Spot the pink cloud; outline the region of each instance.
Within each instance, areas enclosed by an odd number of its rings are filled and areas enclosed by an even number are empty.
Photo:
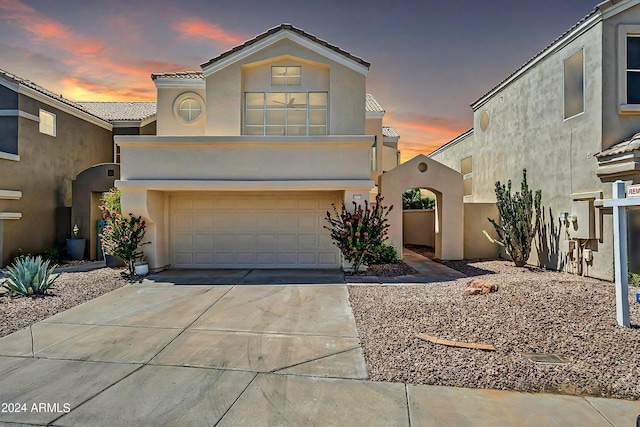
[[[231,47],[243,43],[246,38],[242,35],[234,33],[224,29],[219,24],[206,21],[196,17],[183,19],[173,24],[172,28],[179,33],[179,38],[184,39],[206,40],[214,42],[221,46]]]

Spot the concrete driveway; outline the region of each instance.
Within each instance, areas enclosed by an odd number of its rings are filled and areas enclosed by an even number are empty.
[[[173,281],[189,282],[171,271],[143,283],[127,286],[0,339],[0,424],[75,426],[157,425],[180,426],[383,425],[387,426],[430,425],[632,425],[640,411],[639,403],[604,399],[422,386],[369,382],[345,284],[277,285],[175,285]],[[273,281],[285,273],[271,272]]]

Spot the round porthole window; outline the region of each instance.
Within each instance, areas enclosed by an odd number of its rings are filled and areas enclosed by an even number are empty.
[[[484,111],[481,116],[480,121],[480,127],[483,132],[488,128],[489,122],[489,113],[486,111]]]
[[[418,164],[418,170],[423,173],[427,171],[428,167],[428,165],[426,163],[422,162]]]
[[[186,93],[179,96],[174,102],[174,115],[182,122],[186,124],[190,124],[199,120],[202,116],[204,112],[204,100],[197,93]]]

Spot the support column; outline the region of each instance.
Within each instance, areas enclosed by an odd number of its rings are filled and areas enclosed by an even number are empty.
[[[627,227],[626,206],[613,206],[614,255],[615,265],[616,301],[616,314],[618,325],[626,327],[630,327],[628,294],[628,266],[627,262],[628,258],[627,249]],[[618,180],[613,185],[613,201],[626,198],[625,189],[625,185],[623,181]]]

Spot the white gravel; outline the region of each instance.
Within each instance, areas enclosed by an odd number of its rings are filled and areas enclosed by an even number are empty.
[[[615,284],[567,274],[530,268],[517,268],[507,261],[479,261],[468,263],[458,263],[456,267],[499,286],[498,293],[465,297],[461,295],[470,279],[421,285],[358,286],[349,287],[350,297],[370,377],[374,380],[436,385],[613,397],[631,399],[640,399],[640,304],[635,302],[636,288],[630,288],[631,328],[617,327],[615,316]],[[498,349],[494,352],[445,347],[415,338],[414,333],[424,333],[444,339],[491,344]],[[555,353],[568,363],[560,365],[540,364],[523,357],[521,353]]]
[[[113,269],[104,268],[88,272],[76,273],[61,273],[57,280],[44,297],[10,297],[5,293],[0,294],[0,337],[4,336],[31,325],[63,311],[109,292],[129,283],[127,279],[122,276],[123,269]]]

